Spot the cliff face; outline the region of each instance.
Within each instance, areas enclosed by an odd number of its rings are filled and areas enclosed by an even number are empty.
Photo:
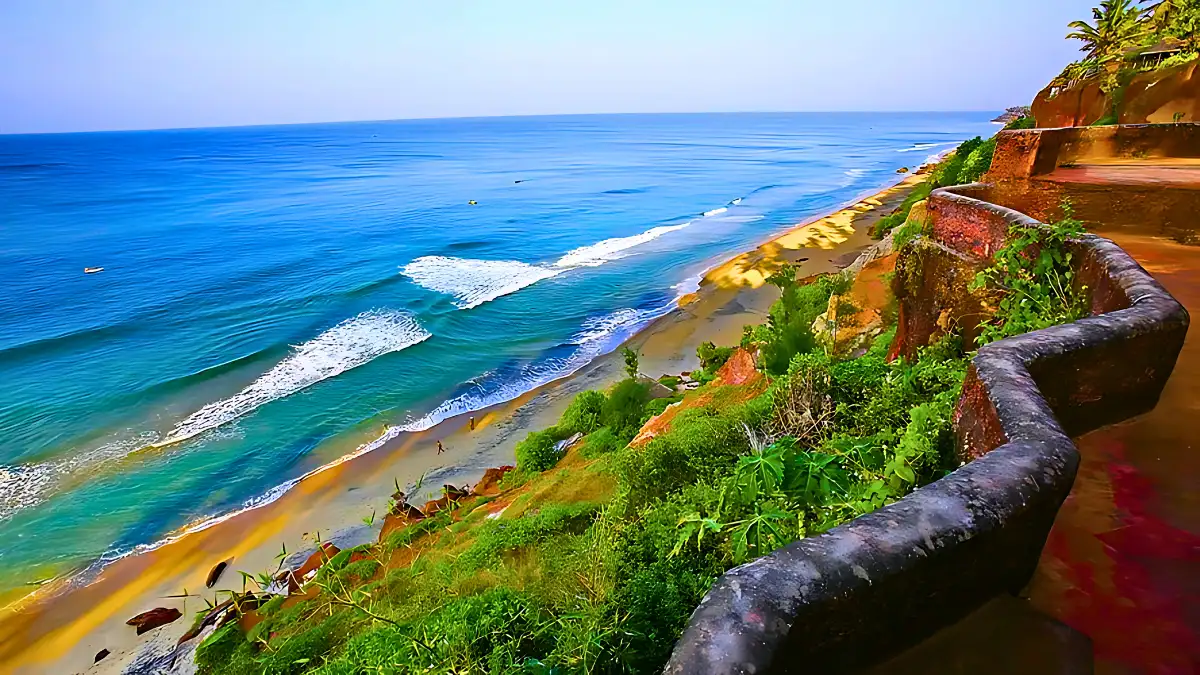
[[[1119,97],[1117,111],[1119,124],[1138,124],[1200,121],[1200,60],[1177,66],[1139,73],[1132,80]],[[1095,77],[1081,82],[1069,88],[1061,89],[1052,85],[1045,88],[1037,96],[1032,106],[1032,112],[1041,128],[1090,125],[1108,115],[1112,108],[1112,97],[1101,92],[1101,77]]]

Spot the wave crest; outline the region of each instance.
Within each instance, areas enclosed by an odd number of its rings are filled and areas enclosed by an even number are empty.
[[[493,261],[441,256],[427,256],[415,260],[402,268],[402,273],[419,285],[431,290],[453,296],[455,305],[461,309],[469,309],[494,299],[521,289],[541,280],[555,276],[562,271],[516,261]]]
[[[178,424],[156,447],[177,443],[234,420],[269,402],[283,398],[319,382],[360,366],[384,354],[397,352],[427,339],[432,336],[405,312],[372,310],[348,319],[325,331],[312,340],[295,347],[293,352],[237,394],[204,406]]]
[[[573,269],[598,266],[625,257],[628,250],[690,226],[692,221],[678,224],[658,226],[636,235],[606,239],[593,244],[573,249],[551,264],[536,264],[507,260],[488,260],[443,256],[426,256],[415,259],[401,268],[401,274],[426,289],[452,296],[454,305],[460,309],[469,309]],[[702,213],[705,218],[728,212],[727,205]],[[739,205],[743,198],[731,200],[728,205]]]
[[[553,265],[557,268],[563,268],[594,267],[622,257],[625,251],[649,242],[671,232],[677,231],[687,227],[692,223],[688,222],[676,225],[656,227],[634,236],[607,239],[591,245],[578,248],[567,253]]]

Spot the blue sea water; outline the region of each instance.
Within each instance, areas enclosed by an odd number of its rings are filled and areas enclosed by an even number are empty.
[[[579,368],[670,308],[707,266],[809,216],[835,208],[896,179],[895,171],[992,129],[986,113],[822,114],[619,115],[429,120],[112,133],[0,136],[0,591],[106,560],[193,523],[261,501],[282,485],[380,436],[381,430],[421,429],[449,416],[512,398]]]

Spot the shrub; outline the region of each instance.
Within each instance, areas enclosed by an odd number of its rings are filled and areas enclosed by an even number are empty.
[[[621,454],[618,472],[622,486],[637,500],[660,499],[701,481],[714,479],[731,468],[737,456],[745,452],[749,443],[744,430],[746,426],[761,428],[767,416],[770,404],[769,397],[761,397],[725,410],[710,408],[693,408],[682,411],[674,418],[669,432],[653,439],[638,451]]]
[[[621,351],[624,363],[625,371],[629,378],[636,378],[639,371],[639,364],[638,353],[627,347],[623,347]]]
[[[932,181],[927,180],[913,189],[895,212],[877,221],[871,228],[871,236],[877,239],[882,239],[890,231],[906,222],[911,212],[912,207],[917,203],[928,198],[934,187]]]
[[[568,436],[578,433],[587,435],[599,428],[602,411],[607,397],[601,392],[593,390],[588,390],[578,394],[564,412],[559,422],[558,427],[560,433]]]
[[[615,436],[628,442],[640,431],[644,405],[649,399],[649,386],[631,378],[622,381],[613,387],[602,408],[601,424],[609,428]]]
[[[1082,222],[1074,219],[1070,203],[1063,202],[1064,219],[1049,225],[1011,225],[1008,242],[994,254],[992,265],[978,274],[972,284],[973,289],[986,288],[1001,295],[996,313],[984,322],[978,340],[980,346],[1004,338],[1076,320],[1087,313],[1087,288],[1077,286],[1073,264],[1073,254],[1068,245],[1069,240],[1083,232]]]
[[[777,375],[785,373],[792,358],[797,354],[813,351],[817,345],[811,326],[817,317],[826,311],[831,296],[835,293],[845,293],[851,280],[840,275],[825,275],[808,284],[796,283],[794,269],[789,268],[770,277],[768,281],[781,289],[781,297],[771,306],[768,323],[755,329],[753,335],[760,348],[760,366],[769,373]]]
[[[482,567],[497,559],[502,553],[534,544],[554,535],[565,532],[581,533],[592,520],[597,510],[596,504],[548,504],[535,513],[529,512],[517,518],[489,521],[478,526],[474,543],[461,556],[458,563],[468,570]]]
[[[959,175],[959,182],[964,184],[977,182],[990,168],[996,144],[994,137],[977,146],[967,157],[964,162]]]
[[[1032,116],[1027,115],[1012,120],[1004,126],[1004,130],[1024,130],[1037,128],[1037,120]]]
[[[648,421],[653,417],[662,414],[668,407],[674,403],[682,400],[684,394],[678,393],[669,397],[654,399],[645,404],[643,408],[643,416],[641,422],[643,426]]]
[[[559,461],[560,453],[554,448],[558,440],[553,430],[531,431],[525,439],[517,444],[515,451],[518,466],[529,471],[540,472],[553,467]]]
[[[592,459],[604,454],[610,453],[620,449],[624,445],[608,427],[601,427],[587,436],[583,446],[580,451],[583,457],[588,459]]]
[[[702,367],[707,372],[714,373],[722,367],[734,353],[734,349],[730,347],[717,347],[712,341],[707,341],[700,344],[697,348],[696,352]]]

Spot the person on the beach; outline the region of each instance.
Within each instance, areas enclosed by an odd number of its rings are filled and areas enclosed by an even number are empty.
[[[469,427],[471,431],[474,431],[476,426],[475,423],[475,419],[473,416],[469,417]]]
[[[444,448],[442,442],[439,440],[437,443],[437,454],[440,454],[439,455],[444,453]]]

